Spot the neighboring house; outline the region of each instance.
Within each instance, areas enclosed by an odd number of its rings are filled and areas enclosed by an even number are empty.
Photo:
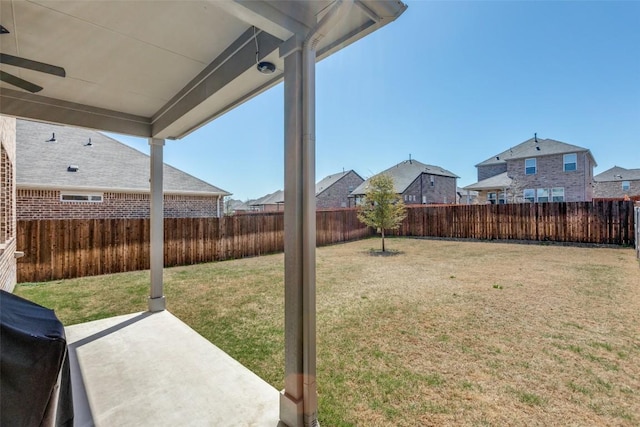
[[[225,204],[224,215],[233,215],[242,214],[246,213],[250,211],[250,207],[247,202],[243,202],[240,200],[230,199],[225,200]]]
[[[324,178],[316,184],[316,209],[325,209],[349,207],[349,193],[365,180],[352,170],[349,171],[336,173]],[[279,190],[273,193],[268,194],[260,198],[246,202],[251,212],[269,212],[284,211],[284,190]]]
[[[0,289],[10,292],[14,289],[16,281],[16,210],[15,199],[16,153],[16,119],[0,115]]]
[[[478,191],[478,199],[479,203],[543,202],[558,201],[556,202],[588,201],[592,200],[593,194],[592,182],[593,176],[593,168],[597,166],[594,158],[589,149],[550,139],[542,139],[535,137],[494,156],[476,165],[478,177],[477,183],[464,187],[464,189]]]
[[[415,160],[410,159],[402,162],[380,173],[388,175],[393,179],[395,190],[406,204],[437,204],[456,203],[457,198],[456,183],[458,176],[449,171],[438,166],[427,165]],[[367,179],[355,189],[350,196],[354,201],[352,205],[357,205],[363,198],[367,190],[369,179]]]
[[[594,192],[593,197],[600,199],[622,199],[626,197],[631,197],[640,196],[640,169],[627,169],[615,166],[595,176],[594,177]]]
[[[316,184],[316,209],[321,209],[344,208],[349,206],[349,196],[352,191],[365,181],[363,178],[353,170],[348,170],[330,175],[324,178]]]
[[[248,202],[251,212],[271,212],[284,211],[284,190],[278,190],[273,193],[268,194],[258,199]]]
[[[466,190],[460,187],[456,188],[457,195],[456,204],[463,204],[468,205],[477,203],[478,192],[471,190]]]
[[[80,128],[60,126],[17,119],[16,131],[17,149],[17,215],[20,220],[78,218],[148,218],[150,214],[150,161],[149,156],[99,132]],[[222,214],[222,198],[231,194],[166,164],[163,169],[164,183],[164,216],[168,218],[187,217],[216,217]]]

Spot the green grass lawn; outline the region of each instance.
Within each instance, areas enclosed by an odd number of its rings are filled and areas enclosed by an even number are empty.
[[[317,249],[317,302],[319,415],[322,426],[509,425],[607,425],[630,426],[640,424],[640,273],[633,249],[595,248],[405,239],[387,239],[388,248],[396,251],[393,256],[373,256],[371,249],[380,247],[378,238]],[[279,255],[166,269],[164,275],[168,310],[280,390],[283,386],[283,256]],[[18,286],[15,293],[53,309],[65,325],[116,315],[146,310],[149,275],[147,271]]]

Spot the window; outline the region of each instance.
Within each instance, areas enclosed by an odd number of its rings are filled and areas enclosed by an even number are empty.
[[[435,181],[434,176],[430,176],[430,185],[433,187],[435,185]]]
[[[506,204],[507,200],[507,196],[506,192],[501,192],[499,195],[499,204]]]
[[[630,188],[630,182],[628,181],[622,181],[622,190],[624,191],[628,191]]]
[[[549,190],[545,188],[540,188],[538,189],[537,190],[537,201],[540,202],[549,202]]]
[[[552,188],[551,193],[553,203],[554,202],[564,202],[564,188]]]
[[[571,154],[565,154],[563,157],[563,169],[565,172],[578,170],[577,169],[577,156],[576,152]]]
[[[81,194],[65,193],[61,193],[61,197],[60,200],[64,202],[103,202],[103,194]]]
[[[523,193],[523,196],[524,200],[532,203],[535,202],[535,190],[533,189],[525,189]]]
[[[536,174],[536,161],[535,157],[530,159],[526,159],[525,162],[525,174],[528,175]]]
[[[497,200],[497,193],[495,192],[489,192],[487,196],[487,201],[491,204],[496,204]]]

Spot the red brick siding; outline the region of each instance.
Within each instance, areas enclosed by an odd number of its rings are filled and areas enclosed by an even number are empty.
[[[401,196],[403,200],[406,204],[419,204],[423,202],[424,195],[426,204],[440,204],[445,203],[452,204],[456,204],[456,178],[434,175],[423,173],[409,186]],[[433,176],[433,187],[430,183]]]
[[[129,193],[103,193],[103,202],[60,202],[60,190],[38,190],[18,189],[17,194],[18,220],[52,219],[77,219],[112,218],[148,218],[150,214],[150,207],[149,194]],[[217,217],[217,197],[198,196],[164,195],[164,216],[168,218],[189,217]]]
[[[340,179],[327,189],[316,196],[316,209],[328,209],[349,207],[349,200],[348,195],[365,180],[355,173],[355,172],[351,171]]]
[[[625,196],[635,196],[640,195],[640,180],[630,180],[620,179],[622,180],[607,182],[594,182],[594,198],[622,198]],[[628,181],[630,186],[628,191],[622,191],[622,181]]]
[[[508,161],[508,176],[514,180],[512,191],[520,193],[525,189],[552,188],[564,187],[564,202],[591,201],[593,196],[592,180],[593,164],[590,157],[586,152],[577,153],[577,170],[565,172],[563,162],[563,154],[536,157],[537,174],[525,175],[525,158]]]
[[[15,177],[16,119],[0,116],[0,225],[0,288],[11,293],[14,289],[16,281],[16,261],[14,256],[16,249],[16,238]]]
[[[477,168],[478,181],[481,181],[505,172],[507,171],[507,163],[502,163],[502,164],[479,166]]]

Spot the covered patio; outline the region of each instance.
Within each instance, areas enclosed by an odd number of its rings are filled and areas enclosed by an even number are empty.
[[[86,413],[78,413],[79,425],[161,425],[173,415],[205,425],[274,425],[278,420],[288,426],[317,425],[315,306],[315,63],[398,18],[407,7],[397,0],[246,1],[242,0],[137,2],[25,1],[0,0],[1,20],[0,114],[9,116],[94,129],[148,138],[151,153],[150,178],[151,206],[151,268],[148,313],[67,328],[71,355],[75,357],[76,377],[74,388],[84,387]],[[165,310],[163,287],[163,148],[166,140],[179,139],[284,80],[285,135],[285,343],[284,390],[277,392],[199,337]],[[168,328],[182,339],[177,341],[164,331]],[[212,406],[216,411],[197,409]]]
[[[163,426],[189,425],[242,426],[265,426],[274,427],[278,425],[278,391],[165,310],[161,312],[142,312],[75,325],[66,328],[69,352],[76,426],[140,426],[144,425]]]

